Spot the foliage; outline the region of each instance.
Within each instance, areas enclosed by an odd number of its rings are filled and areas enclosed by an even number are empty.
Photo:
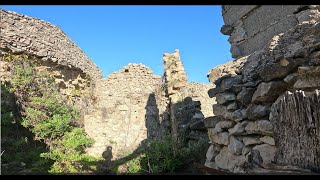
[[[51,160],[45,159],[40,157],[40,154],[46,151],[46,146],[42,143],[38,141],[34,141],[32,133],[20,125],[20,116],[17,112],[15,106],[11,106],[7,102],[15,103],[12,100],[13,94],[9,92],[5,85],[1,83],[1,148],[3,153],[1,157],[2,174],[16,174],[19,170],[15,165],[6,167],[5,165],[12,164],[19,162],[23,162],[27,166],[25,168],[31,169],[35,173],[45,173],[47,169],[49,169],[52,164]]]
[[[172,173],[191,163],[193,161],[199,160],[199,150],[204,149],[208,149],[203,147],[207,145],[207,141],[190,142],[182,147],[178,148],[176,142],[170,134],[159,139],[150,140],[147,145],[142,151],[140,155],[126,162],[124,165],[126,167],[129,174],[143,173],[146,172],[154,174],[168,173],[168,172]]]
[[[52,168],[49,172],[54,173],[85,173],[89,171],[95,170],[94,161],[95,163],[95,158],[92,157],[83,153],[83,149],[87,146],[93,143],[92,139],[88,138],[85,134],[84,130],[81,128],[75,128],[70,132],[66,132],[62,139],[56,142],[51,148],[48,153],[42,153],[41,156],[42,157],[54,160],[55,162]]]
[[[35,58],[30,61],[29,56],[21,55],[12,55],[8,54],[4,59],[14,64],[13,76],[8,86],[9,92],[14,93],[18,100],[19,104],[22,108],[20,112],[23,116],[22,120],[16,121],[23,126],[29,129],[34,135],[34,139],[39,140],[46,143],[49,148],[49,152],[45,152],[37,153],[39,160],[34,163],[36,169],[49,161],[54,162],[49,172],[52,173],[88,173],[95,169],[95,158],[85,154],[84,149],[93,143],[92,139],[88,138],[82,128],[76,127],[76,122],[79,117],[79,111],[64,102],[64,98],[61,96],[52,76],[46,71],[40,71],[35,68]],[[4,112],[1,123],[8,125],[13,118],[13,114],[9,112]],[[23,139],[16,139],[10,145],[14,148],[20,148],[24,142]],[[21,157],[23,161],[27,157]]]
[[[146,157],[145,156],[145,154],[142,154],[126,162],[124,165],[127,169],[127,173],[130,174],[134,174],[141,173],[143,171],[142,166],[142,158]]]

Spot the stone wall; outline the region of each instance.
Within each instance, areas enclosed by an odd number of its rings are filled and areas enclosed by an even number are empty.
[[[207,96],[207,91],[215,86],[211,85],[207,85],[198,83],[188,83],[186,74],[184,70],[183,64],[180,58],[179,50],[175,50],[173,54],[166,53],[163,55],[164,69],[164,73],[166,93],[170,103],[169,105],[170,113],[171,131],[173,136],[177,142],[177,144],[182,146],[192,140],[198,141],[202,140],[207,141],[208,138],[207,133],[203,120],[205,117],[212,116],[213,114],[210,107],[213,102],[214,104],[214,99],[210,100]]]
[[[114,159],[127,155],[137,149],[144,140],[157,136],[157,133],[160,133],[160,126],[163,122],[159,116],[164,112],[162,106],[166,106],[165,102],[157,101],[163,95],[156,90],[156,88],[161,82],[161,77],[154,75],[150,69],[144,65],[140,64],[129,64],[121,69],[120,71],[112,73],[105,78],[98,81],[95,91],[97,102],[95,105],[95,111],[85,117],[85,130],[95,141],[94,145],[88,151],[88,153],[97,156],[104,156],[103,154],[107,149],[108,145],[112,147],[112,154]]]
[[[89,136],[95,140],[94,145],[87,150],[89,154],[99,157],[105,157],[111,153],[113,159],[118,159],[123,157],[140,149],[147,140],[159,138],[171,133],[177,138],[183,134],[183,138],[195,140],[203,137],[207,137],[206,129],[203,123],[203,117],[212,116],[211,106],[215,100],[207,98],[207,91],[215,86],[196,83],[187,83],[187,78],[180,57],[178,49],[172,54],[165,53],[164,56],[165,69],[163,77],[155,75],[149,68],[142,64],[130,64],[104,78],[97,81],[95,90],[96,104],[95,102],[94,112],[85,116],[85,129]]]
[[[232,57],[235,58],[246,56],[258,50],[261,50],[270,40],[273,36],[286,31],[286,30],[295,26],[299,23],[305,18],[305,14],[301,13],[300,12],[310,7],[306,5],[246,5],[242,6],[236,5],[227,5],[222,7],[222,12],[225,25],[221,28],[221,32],[226,35],[230,35],[228,40],[231,45],[231,49]]]
[[[85,74],[89,75],[92,79],[101,78],[102,74],[101,70],[97,67],[95,63],[89,59],[87,55],[58,27],[42,20],[35,18],[0,9],[0,51],[11,51],[14,53],[28,53],[36,56],[44,61],[51,61],[63,66],[68,67],[71,69],[79,69]]]
[[[216,87],[208,91],[209,96],[216,98],[217,104],[213,105],[214,117],[206,118],[204,122],[207,128],[211,145],[207,153],[206,166],[217,169],[226,170],[233,172],[246,172],[257,173],[256,168],[267,168],[272,164],[295,166],[319,170],[319,160],[318,145],[312,146],[308,155],[296,147],[294,153],[290,153],[287,147],[294,147],[296,144],[286,144],[300,141],[292,138],[303,138],[307,136],[308,142],[316,139],[314,133],[304,136],[290,136],[290,133],[283,133],[283,131],[289,132],[297,131],[291,128],[296,126],[290,116],[282,117],[281,122],[287,122],[286,124],[278,122],[281,113],[295,113],[294,109],[290,110],[281,108],[274,102],[290,91],[303,90],[306,94],[320,88],[319,76],[320,56],[319,46],[320,42],[320,19],[319,6],[309,6],[297,12],[297,6],[249,6],[223,6],[225,23],[233,24],[232,13],[242,13],[248,11],[252,14],[247,14],[242,18],[243,24],[242,28],[246,34],[254,33],[255,29],[245,25],[252,17],[252,22],[256,21],[256,25],[266,26],[262,22],[271,22],[270,17],[282,19],[287,22],[286,18],[294,17],[296,23],[291,26],[278,24],[282,33],[278,34],[277,23],[270,26],[276,30],[267,36],[265,31],[259,31],[260,27],[256,29],[256,37],[263,36],[265,40],[261,40],[261,46],[255,47],[249,44],[250,49],[234,60],[210,70],[208,75],[209,81],[214,83]],[[305,106],[312,109],[308,116],[316,116],[320,110],[312,106]],[[284,157],[295,159],[310,159],[298,164],[295,160],[283,161]],[[309,118],[310,124],[315,124],[317,120]],[[261,13],[265,15],[257,17],[254,13]],[[299,107],[297,100],[292,107]],[[241,41],[245,44],[250,39]],[[281,104],[292,104],[292,101]],[[288,13],[288,15],[281,15],[281,13]],[[231,33],[230,38],[236,35]],[[291,101],[287,99],[281,101]]]
[[[55,81],[59,88],[61,94],[66,99],[66,103],[76,105],[81,111],[82,116],[92,110],[94,101],[93,92],[95,80],[101,78],[102,72],[68,36],[59,28],[45,21],[35,18],[0,9],[0,56],[1,62],[0,71],[1,73],[0,78],[3,83],[8,82],[12,79],[14,61],[17,60],[23,56],[27,56],[30,61],[36,66],[36,70],[48,72],[55,78]],[[11,59],[9,61],[4,58]]]

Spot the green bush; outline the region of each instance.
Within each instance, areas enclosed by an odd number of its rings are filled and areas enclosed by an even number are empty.
[[[41,171],[41,166],[49,161],[54,162],[49,171],[51,173],[87,173],[95,170],[95,163],[96,159],[90,156],[85,154],[84,149],[92,144],[93,140],[88,137],[82,128],[76,126],[79,115],[79,111],[75,108],[65,103],[64,98],[60,96],[59,90],[55,84],[54,80],[48,72],[39,72],[34,68],[36,60],[28,61],[28,56],[23,55],[19,56],[15,55],[10,55],[4,60],[14,63],[14,74],[8,87],[9,91],[17,96],[22,110],[23,119],[18,123],[29,129],[34,135],[36,139],[46,143],[49,148],[49,152],[43,152],[35,154],[39,160],[33,163],[33,170],[37,171]],[[2,125],[9,125],[14,119],[13,113],[8,112],[2,113],[3,119]],[[5,146],[7,147],[20,148],[25,144],[25,139],[18,138]],[[20,156],[21,161],[27,157]]]
[[[176,149],[175,142],[173,138],[169,135],[159,140],[151,140],[144,150],[145,155],[144,162],[143,164],[148,165],[147,167],[149,172],[153,173],[172,172],[178,168],[183,164],[184,159],[183,154]]]

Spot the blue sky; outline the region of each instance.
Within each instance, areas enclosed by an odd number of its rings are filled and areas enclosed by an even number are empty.
[[[227,40],[229,37],[220,33],[220,29],[223,24],[221,12],[221,6],[216,5],[200,6],[183,5],[177,6],[170,5],[162,6],[138,6],[128,5],[114,6],[108,5],[102,6],[38,6],[1,6],[1,8],[45,20],[59,27],[91,58],[103,72],[103,77],[115,71],[117,71],[129,63],[142,63],[150,67],[155,74],[159,75],[163,75],[163,65],[162,56],[164,52],[171,53],[176,49],[179,49],[181,58],[188,76],[189,81],[208,83],[206,75],[209,70],[218,65],[226,62],[232,59],[229,51],[230,46]]]

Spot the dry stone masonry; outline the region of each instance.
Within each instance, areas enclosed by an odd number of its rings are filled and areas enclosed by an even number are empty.
[[[91,111],[93,107],[93,91],[95,79],[101,78],[102,72],[74,42],[59,28],[45,21],[31,17],[0,9],[0,47],[1,65],[0,70],[1,74],[0,78],[2,82],[10,81],[12,74],[13,64],[2,59],[8,56],[12,56],[14,60],[15,55],[24,54],[29,56],[37,65],[36,70],[41,71],[48,72],[55,77],[55,83],[59,86],[61,94],[67,99],[67,103],[76,105],[82,110],[81,114],[83,115]]]
[[[160,124],[165,125],[159,116],[166,109],[160,108],[166,105],[166,102],[162,102],[160,99],[161,93],[157,93],[156,89],[161,82],[161,76],[156,76],[147,66],[140,64],[129,64],[121,69],[120,71],[112,73],[105,78],[97,81],[97,86],[95,90],[95,96],[97,97],[97,101],[94,112],[85,116],[85,130],[95,141],[94,145],[88,150],[88,153],[100,157],[106,151],[108,146],[112,147],[112,154],[114,159],[131,153],[138,148],[142,141],[148,138],[156,137],[158,132],[160,134]]]
[[[169,99],[170,104],[169,105],[170,113],[171,131],[173,136],[177,141],[178,144],[183,144],[191,140],[196,140],[196,141],[208,139],[205,126],[203,120],[205,117],[212,116],[212,112],[209,108],[214,101],[206,98],[207,94],[205,92],[209,89],[213,87],[212,85],[207,85],[196,83],[188,83],[186,73],[184,69],[183,64],[180,58],[179,50],[175,50],[172,54],[165,53],[163,56],[165,85],[166,91],[166,95]]]
[[[140,149],[144,144],[148,140],[162,137],[170,133],[177,136],[188,133],[184,138],[188,138],[194,140],[201,138],[207,138],[206,128],[204,126],[202,118],[213,115],[211,107],[215,100],[207,98],[207,91],[214,86],[197,83],[188,83],[186,74],[183,67],[178,49],[172,54],[165,53],[163,56],[164,62],[164,77],[154,75],[149,68],[142,64],[130,64],[124,67],[119,71],[111,74],[105,78],[101,79],[96,82],[95,95],[97,99],[93,112],[85,116],[85,129],[89,136],[95,140],[94,145],[88,149],[88,153],[97,157],[109,157],[112,153],[112,159],[119,159]]]
[[[60,65],[81,70],[84,73],[88,75],[93,79],[102,77],[102,72],[74,42],[58,27],[42,20],[8,11],[0,9],[0,26],[1,28],[0,51],[10,51],[14,53],[27,53],[35,55],[44,61],[50,61],[55,62]]]
[[[310,169],[316,172],[320,171],[319,117],[320,112],[319,103],[319,92],[320,84],[319,80],[320,66],[320,14],[318,5],[308,6],[297,5],[279,6],[261,6],[249,5],[247,6],[223,6],[222,11],[225,24],[221,29],[222,34],[230,35],[231,51],[233,60],[210,70],[208,74],[209,81],[214,83],[216,87],[208,91],[209,97],[215,97],[218,104],[213,104],[213,112],[215,116],[204,119],[211,144],[207,152],[206,166],[217,169],[240,173],[270,173],[271,165],[277,173],[286,166],[290,166],[292,171],[298,171],[293,166]]]

